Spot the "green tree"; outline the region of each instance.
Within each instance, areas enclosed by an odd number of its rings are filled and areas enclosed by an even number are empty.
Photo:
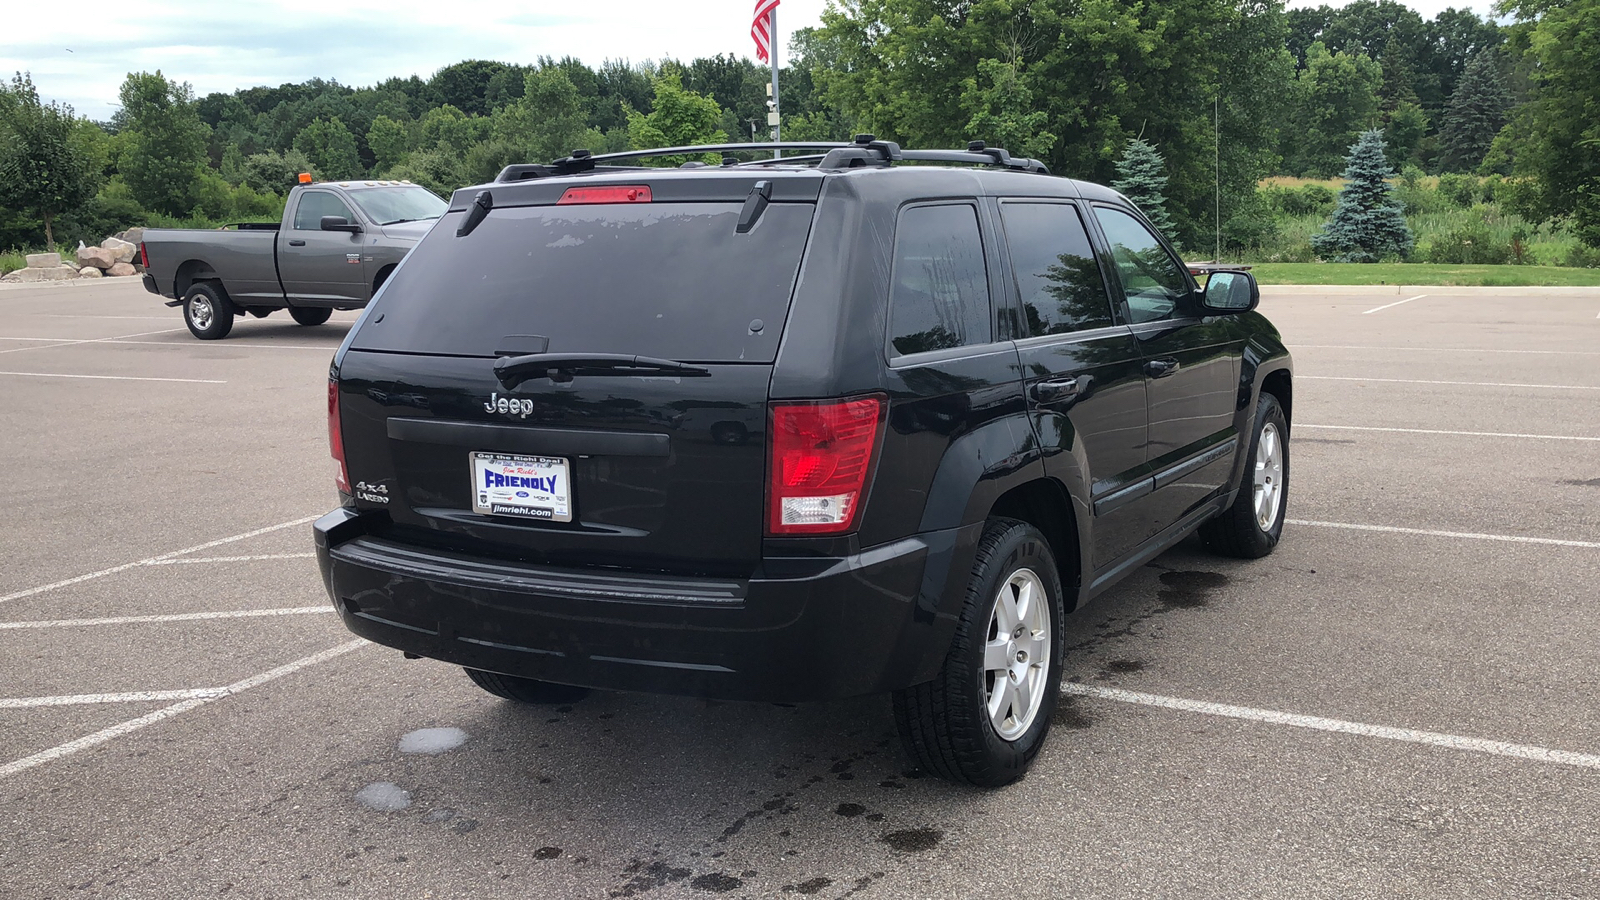
[[[374,119],[367,135],[367,141],[375,159],[374,172],[383,174],[403,161],[412,148],[411,129],[404,123],[385,115],[380,115]]]
[[[1034,103],[1032,92],[1022,77],[1023,62],[1018,55],[1008,60],[984,59],[977,63],[977,76],[963,80],[961,103],[970,116],[966,124],[966,133],[995,147],[1001,147],[1016,155],[1045,159],[1059,138],[1048,130],[1048,114]]]
[[[487,138],[489,119],[470,117],[454,106],[446,104],[426,112],[418,122],[419,149],[441,149],[460,155],[465,154],[472,146]]]
[[[1504,125],[1507,111],[1511,105],[1510,98],[1492,54],[1485,52],[1471,58],[1452,95],[1440,129],[1441,164],[1448,171],[1466,171],[1476,168],[1484,159],[1495,137]]]
[[[1413,245],[1413,236],[1389,181],[1395,174],[1387,162],[1382,133],[1375,129],[1362,133],[1350,150],[1344,175],[1346,183],[1339,196],[1338,203],[1323,230],[1311,238],[1312,247],[1319,256],[1339,262],[1377,262],[1386,258],[1409,256]]]
[[[119,169],[137,201],[149,209],[175,216],[186,215],[192,208],[200,174],[205,166],[208,128],[199,118],[189,84],[170,81],[158,70],[154,73],[130,73],[120,89],[121,108],[114,119],[130,136],[119,162]]]
[[[682,85],[681,73],[672,68],[654,79],[653,107],[649,113],[628,110],[628,137],[633,149],[641,149],[727,142],[727,135],[718,127],[723,113],[715,100],[685,89]],[[689,158],[667,157],[646,161],[654,165],[676,165]]]
[[[316,169],[329,179],[337,181],[358,178],[364,174],[355,137],[338,117],[318,118],[305,127],[294,139],[294,149],[305,155]]]
[[[1316,177],[1328,177],[1338,170],[1344,151],[1360,133],[1378,123],[1380,110],[1377,92],[1382,82],[1382,67],[1364,54],[1344,52],[1331,53],[1318,41],[1308,48],[1305,68],[1297,76],[1293,89],[1293,109],[1283,138],[1285,167],[1289,172]]]
[[[1172,231],[1172,222],[1166,208],[1165,191],[1168,179],[1165,160],[1155,146],[1141,139],[1130,139],[1117,166],[1118,177],[1111,186],[1123,194],[1137,206],[1156,227],[1164,233]]]
[[[575,149],[592,149],[603,140],[599,133],[588,127],[586,108],[578,90],[561,67],[546,66],[526,74],[521,98],[505,107],[493,117],[490,133],[494,140],[504,142],[514,155],[512,162],[541,162],[565,156]]]
[[[272,151],[250,155],[244,159],[241,170],[243,184],[256,192],[280,194],[286,194],[297,182],[299,173],[310,173],[315,177],[320,174],[302,152],[292,149],[283,153]]]
[[[95,193],[96,172],[74,139],[75,118],[71,107],[55,103],[42,103],[30,78],[18,72],[9,89],[0,86],[6,97],[0,104],[0,203],[36,213],[43,221],[47,250],[55,247],[53,224],[57,216],[77,209]]]

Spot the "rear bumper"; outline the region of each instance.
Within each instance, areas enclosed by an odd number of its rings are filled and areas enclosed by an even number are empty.
[[[349,630],[378,644],[467,667],[595,688],[748,700],[799,702],[885,692],[929,680],[937,673],[950,642],[966,579],[944,574],[968,572],[981,526],[919,535],[842,558],[767,558],[762,577],[745,580],[690,579],[648,574],[550,568],[488,560],[396,543],[370,534],[362,515],[340,508],[313,524],[319,566],[335,607]]]

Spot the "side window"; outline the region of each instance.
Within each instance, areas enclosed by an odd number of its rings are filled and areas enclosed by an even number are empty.
[[[990,342],[991,320],[987,275],[976,211],[971,205],[914,206],[903,211],[898,220],[893,264],[889,327],[895,354],[907,354]]]
[[[1062,334],[1113,325],[1110,299],[1084,225],[1077,208],[1069,204],[1008,202],[1000,206],[1028,335]]]
[[[319,231],[322,216],[341,216],[352,222],[357,221],[349,209],[339,197],[329,191],[307,191],[301,196],[294,218],[293,229]]]
[[[1095,212],[1110,246],[1117,273],[1127,299],[1131,323],[1136,324],[1166,319],[1174,313],[1177,300],[1191,289],[1183,270],[1145,225],[1131,215],[1115,209],[1095,207]]]

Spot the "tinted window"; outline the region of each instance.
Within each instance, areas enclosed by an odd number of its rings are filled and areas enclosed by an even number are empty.
[[[491,357],[505,335],[539,335],[548,338],[550,352],[626,353],[689,361],[769,362],[774,358],[814,211],[811,204],[771,203],[751,232],[736,234],[741,203],[651,203],[497,208],[467,237],[454,236],[464,214],[453,210],[416,247],[390,281],[352,344],[354,348]]]
[[[1113,325],[1110,300],[1084,225],[1076,208],[1067,204],[1004,203],[1001,210],[1028,335],[1059,334]]]
[[[323,191],[308,191],[303,194],[296,210],[293,227],[297,230],[320,230],[320,221],[323,216],[341,216],[352,222],[357,221],[349,209],[342,200],[331,192]]]
[[[1191,290],[1184,271],[1159,242],[1155,235],[1133,216],[1118,210],[1096,207],[1095,212],[1110,245],[1118,277],[1126,295],[1131,321],[1135,324],[1163,319],[1173,315],[1178,299]]]
[[[896,235],[890,303],[891,343],[899,355],[989,342],[991,331],[987,276],[975,208],[967,205],[909,207],[900,215]]]

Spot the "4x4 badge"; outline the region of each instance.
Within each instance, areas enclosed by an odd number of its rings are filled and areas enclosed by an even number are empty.
[[[519,416],[524,419],[534,411],[534,405],[532,400],[504,397],[495,392],[484,405],[487,412],[496,412]]]

